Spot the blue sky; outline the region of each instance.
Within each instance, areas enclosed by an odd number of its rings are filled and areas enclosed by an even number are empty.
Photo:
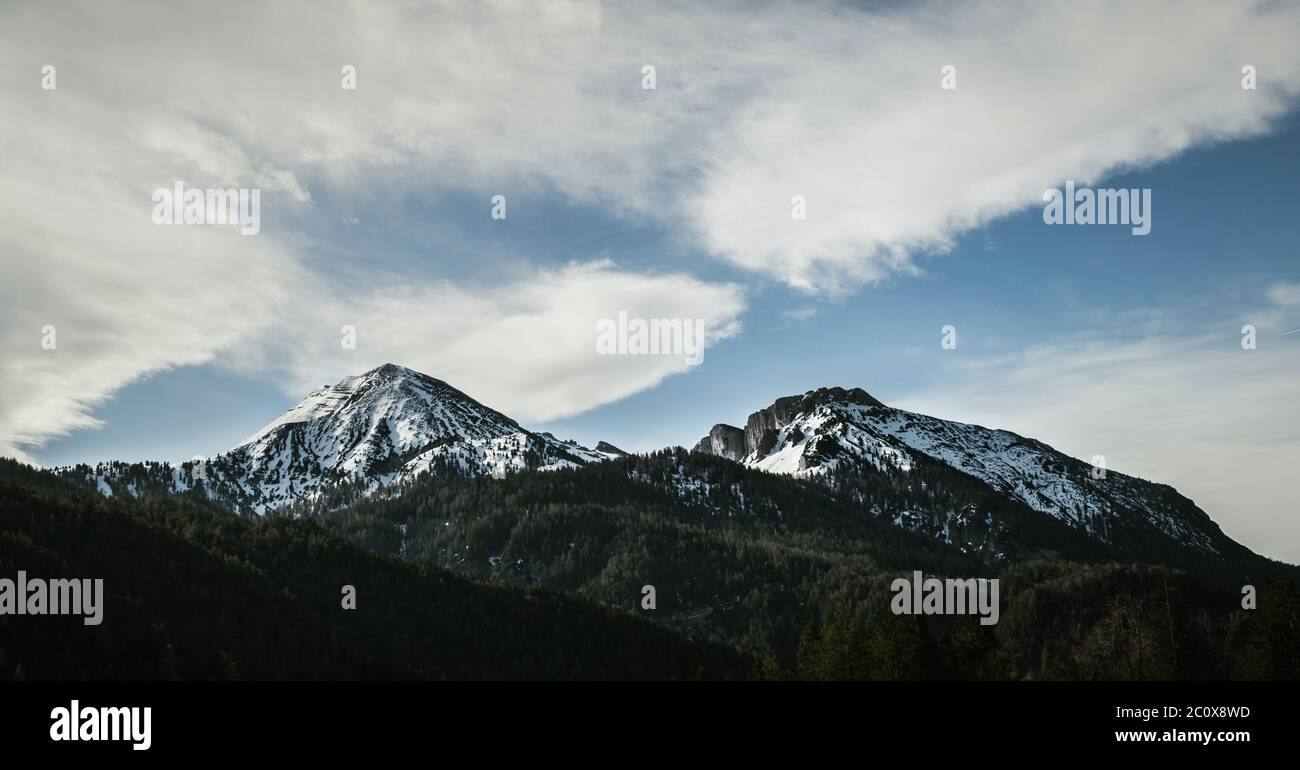
[[[212,456],[252,434],[314,388],[390,360],[440,377],[534,429],[638,451],[694,442],[716,422],[738,423],[778,397],[825,385],[860,386],[891,405],[1028,434],[1081,458],[1104,454],[1110,468],[1177,485],[1247,546],[1300,562],[1300,497],[1289,477],[1300,457],[1300,333],[1300,277],[1294,183],[1300,163],[1300,56],[1289,33],[1300,19],[1297,7],[1115,3],[1105,10],[1036,3],[889,6],[665,3],[651,8],[581,2],[519,9],[435,7],[424,15],[346,4],[333,17],[290,6],[274,20],[240,4],[224,15],[198,5],[165,32],[128,12],[75,9],[109,35],[68,28],[59,9],[6,10],[0,60],[0,111],[27,117],[0,128],[8,181],[0,197],[0,248],[5,270],[0,451],[44,464]],[[590,321],[626,309],[649,317],[708,317],[720,331],[700,364],[593,355]],[[262,189],[262,234],[150,225],[149,191],[177,180]],[[1152,190],[1152,233],[1136,238],[1123,226],[1045,226],[1040,193],[1067,180]],[[58,90],[41,91],[34,73],[47,61],[60,64]],[[358,65],[358,89],[339,89],[340,62]],[[57,352],[34,345],[43,324],[58,326]],[[791,223],[790,195],[807,196],[808,221]],[[1240,88],[1243,61],[1260,68],[1259,90]],[[340,324],[358,326],[358,349],[339,349]],[[170,65],[142,80],[140,50]],[[505,222],[488,216],[493,194],[510,200]],[[1258,326],[1259,348],[1242,351],[1240,328]],[[939,67],[957,65],[957,89],[940,88]],[[941,326],[957,327],[957,350],[940,348]],[[658,67],[657,90],[641,87],[644,63]]]
[[[1114,315],[1157,308],[1187,315],[1187,323],[1232,321],[1231,309],[1251,306],[1273,282],[1300,282],[1300,220],[1294,214],[1294,181],[1300,170],[1300,127],[1293,118],[1273,136],[1204,148],[1148,169],[1107,177],[1104,186],[1153,188],[1153,231],[1135,238],[1125,228],[1045,226],[1035,206],[963,235],[954,249],[917,260],[925,275],[892,277],[845,299],[818,299],[770,282],[754,291],[741,334],[709,349],[704,365],[619,401],[572,417],[529,425],[589,444],[604,440],[638,451],[694,441],[716,421],[743,425],[746,415],[778,397],[826,385],[860,386],[889,403],[928,389],[944,388],[946,356],[992,356],[1095,327],[1097,313]],[[736,273],[682,247],[665,228],[628,223],[592,207],[515,204],[508,235],[502,237],[475,201],[407,202],[399,218],[335,243],[344,265],[376,263],[395,270],[452,270],[490,282],[494,268],[457,262],[457,252],[558,263],[608,255],[631,265],[710,267],[717,277],[734,280]],[[105,426],[52,441],[35,456],[46,465],[114,459],[184,459],[229,448],[292,405],[294,400],[270,383],[209,365],[162,372],[127,387],[95,413]],[[959,329],[959,350],[946,352],[939,347],[940,327],[949,322]],[[1300,337],[1279,339],[1277,355],[1300,356]],[[1225,344],[1236,344],[1237,327],[1223,325]],[[944,409],[939,416],[960,420],[972,417]],[[812,316],[793,318],[786,313],[807,309]],[[509,377],[509,361],[502,361],[501,374]],[[431,257],[440,267],[420,266]]]

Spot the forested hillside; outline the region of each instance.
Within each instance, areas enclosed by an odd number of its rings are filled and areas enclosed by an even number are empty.
[[[942,474],[919,469],[909,490],[884,475],[835,488],[756,471],[720,458],[670,451],[564,471],[485,478],[427,479],[335,509],[326,500],[268,517],[241,517],[210,503],[201,492],[105,497],[84,481],[0,461],[0,577],[24,570],[33,575],[104,578],[107,597],[104,625],[86,628],[77,617],[0,618],[0,676],[22,678],[392,678],[1133,679],[1293,679],[1300,675],[1300,603],[1285,567],[1251,579],[1258,591],[1257,609],[1242,609],[1240,587],[1161,565],[1123,561],[1065,528],[1044,533],[1086,560],[1064,560],[1049,548],[1012,553],[980,517],[948,517],[944,539],[885,513],[903,504],[923,523],[943,504],[962,499],[976,510],[996,502]],[[917,570],[929,576],[996,577],[1001,582],[999,622],[985,627],[974,617],[896,615],[888,610],[891,580]],[[357,588],[357,610],[341,608],[342,586]],[[654,588],[654,608],[641,605],[648,585]]]
[[[1294,663],[1263,664],[1263,658],[1296,659],[1282,641],[1297,620],[1289,566],[1258,559],[1255,579],[1271,610],[1248,613],[1239,607],[1244,577],[1208,571],[1204,574],[1134,563],[1134,556],[999,497],[975,480],[935,464],[915,466],[907,476],[883,474],[844,479],[834,487],[748,469],[718,457],[668,450],[572,470],[514,475],[503,479],[427,479],[402,488],[398,494],[361,499],[346,507],[298,508],[292,514],[318,517],[325,526],[369,547],[512,584],[544,584],[616,606],[634,606],[643,585],[655,585],[658,602],[652,617],[680,630],[704,634],[765,659],[769,675],[827,671],[798,662],[822,626],[856,627],[863,638],[889,638],[901,656],[909,649],[915,665],[880,664],[896,676],[950,676],[969,670],[997,677],[1284,677]],[[895,617],[885,609],[891,580],[916,570],[932,575],[1003,578],[1003,617],[996,629]],[[1140,664],[1121,666],[1119,651],[1099,648],[1107,628],[1118,646],[1126,628],[1133,631]],[[994,662],[957,666],[975,649],[996,654]],[[1150,649],[1173,646],[1158,666],[1149,662]],[[944,655],[945,645],[965,646],[965,652]],[[990,520],[1016,525],[1014,532],[988,524]]]
[[[76,616],[6,616],[0,619],[0,678],[64,679],[499,678],[661,679],[742,678],[751,671],[751,660],[729,648],[693,642],[659,625],[540,587],[493,587],[424,563],[371,553],[330,533],[313,520],[246,520],[209,505],[199,496],[103,497],[88,487],[0,459],[0,576],[13,579],[19,569],[34,577],[103,578],[106,597],[102,625],[86,626]],[[356,587],[356,610],[342,609],[342,586]]]

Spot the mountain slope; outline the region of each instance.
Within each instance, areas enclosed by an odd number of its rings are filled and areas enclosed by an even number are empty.
[[[607,459],[616,453],[596,451],[525,429],[512,419],[483,405],[443,381],[391,363],[315,390],[299,403],[235,448],[204,463],[187,463],[179,467],[108,464],[90,472],[103,491],[134,493],[143,489],[181,492],[197,487],[239,511],[260,514],[340,488],[362,495],[427,472],[434,475],[497,476],[524,470],[553,470]]]
[[[201,494],[105,498],[83,482],[0,459],[0,575],[12,580],[20,569],[33,578],[102,578],[102,625],[87,629],[75,615],[4,619],[0,624],[0,681],[12,678],[74,680],[159,679],[645,679],[744,678],[753,662],[733,650],[687,639],[634,614],[633,602],[615,610],[543,589],[489,585],[446,570],[370,552],[327,532],[311,519],[240,518],[207,503]],[[342,609],[341,588],[355,588],[356,610]]]
[[[543,474],[515,474],[504,478],[420,479],[393,496],[374,496],[315,517],[328,529],[367,547],[510,584],[542,584],[614,606],[635,606],[646,584],[657,588],[657,606],[651,617],[681,630],[705,634],[758,654],[774,647],[791,652],[802,629],[836,599],[885,595],[891,578],[918,569],[937,574],[988,575],[996,569],[973,555],[875,517],[821,485],[755,471],[732,462],[677,449]]]
[[[764,656],[772,650],[788,666],[805,632],[845,606],[877,615],[894,578],[920,569],[928,575],[983,578],[1040,561],[1060,564],[1067,596],[1079,574],[1103,577],[1089,593],[1087,618],[1071,612],[1063,630],[1103,622],[1101,588],[1139,597],[1164,589],[1186,571],[1207,587],[1191,590],[1196,607],[1222,614],[1236,606],[1241,585],[1297,577],[1297,568],[1266,560],[1226,537],[1205,513],[1170,487],[1113,472],[1094,478],[1091,467],[1030,438],[890,408],[860,389],[828,388],[784,398],[751,415],[743,428],[717,424],[695,447],[631,456],[604,441],[593,451],[526,428],[438,380],[391,364],[318,390],[236,448],[200,466],[147,463],[65,469],[65,480],[114,498],[104,505],[170,506],[177,498],[209,507],[209,500],[245,513],[272,514],[256,527],[323,527],[365,548],[509,584],[539,584],[623,610],[640,607],[645,586],[657,588],[658,607],[641,613],[683,632]],[[1017,670],[1037,675],[1084,640],[1057,629],[1052,637],[1035,637],[1026,621]],[[1218,646],[1227,632],[1213,631],[1205,644]],[[257,551],[274,566],[273,545]]]
[[[1006,562],[1037,558],[1123,559],[1175,565],[1204,574],[1245,575],[1263,559],[1233,541],[1202,511],[1172,488],[1109,470],[1102,474],[1041,442],[1010,433],[890,408],[861,389],[825,388],[779,399],[749,416],[744,428],[717,424],[693,451],[826,486],[866,514],[931,537],[981,559]],[[238,512],[308,514],[336,509],[373,495],[398,496],[416,478],[504,477],[518,471],[571,469],[626,456],[604,441],[594,450],[526,429],[442,381],[390,363],[316,391],[234,449],[207,462],[180,465],[112,463],[92,469],[82,466],[65,472],[93,481],[106,495],[198,490]]]
[[[1076,676],[1072,653],[1107,615],[1114,600],[1133,595],[1150,607],[1170,607],[1171,595],[1216,619],[1239,608],[1239,590],[1247,573],[1259,587],[1298,576],[1296,569],[1257,558],[1230,568],[1195,560],[1195,551],[1166,549],[1146,560],[999,494],[977,480],[926,458],[906,473],[874,474],[839,487],[760,471],[723,458],[676,449],[543,474],[514,474],[502,479],[421,479],[394,495],[375,496],[315,516],[323,526],[363,546],[510,585],[542,584],[619,608],[638,603],[646,585],[656,588],[657,607],[646,615],[683,632],[731,644],[760,657],[772,652],[789,665],[806,630],[847,604],[863,617],[877,612],[888,622],[892,579],[919,570],[929,576],[961,577],[1031,576],[1002,592],[1003,624],[1015,617],[1015,631],[1002,639],[1020,675]],[[1179,677],[1215,676],[1211,654],[1179,655]],[[945,533],[928,528],[931,515],[972,505],[979,515],[948,519]],[[1224,626],[1208,630],[1208,649],[1222,649]],[[1196,574],[1159,566],[1165,556]]]
[[[972,478],[1000,496],[1103,542],[1140,554],[1171,548],[1192,552],[1200,562],[1234,564],[1255,555],[1226,536],[1205,513],[1171,487],[1108,470],[1103,473],[1042,443],[1010,432],[954,422],[887,407],[860,389],[827,388],[781,399],[750,416],[744,429],[718,424],[696,445],[695,451],[725,456],[752,468],[834,483],[866,475],[913,473],[922,463],[940,464]]]

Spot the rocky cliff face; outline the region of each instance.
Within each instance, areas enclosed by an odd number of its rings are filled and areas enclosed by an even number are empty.
[[[713,426],[708,435],[701,439],[695,446],[692,451],[715,455],[738,461],[742,460],[748,452],[746,448],[746,432],[736,427],[724,424],[718,424]]]
[[[595,451],[606,455],[615,456],[629,456],[629,453],[605,441],[599,441],[595,447]]]
[[[863,406],[885,406],[861,388],[846,389],[839,387],[815,389],[801,395],[778,398],[772,406],[754,412],[748,418],[744,429],[724,424],[716,425],[693,447],[693,451],[702,452],[741,461],[750,456],[763,456],[768,454],[776,444],[780,431],[802,414],[813,411],[819,405],[830,403],[855,404]]]

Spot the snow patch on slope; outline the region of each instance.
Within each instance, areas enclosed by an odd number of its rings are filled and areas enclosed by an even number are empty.
[[[845,469],[909,470],[920,456],[928,457],[974,477],[1032,509],[1107,541],[1110,524],[1119,517],[1137,518],[1180,542],[1209,551],[1216,551],[1208,517],[1190,515],[1186,509],[1195,507],[1167,487],[1108,470],[1104,478],[1093,478],[1091,466],[1063,454],[1042,443],[1008,432],[926,416],[880,405],[829,400],[820,392],[808,394],[802,406],[778,426],[773,440],[745,456],[741,462],[753,468],[807,478],[824,477]]]

